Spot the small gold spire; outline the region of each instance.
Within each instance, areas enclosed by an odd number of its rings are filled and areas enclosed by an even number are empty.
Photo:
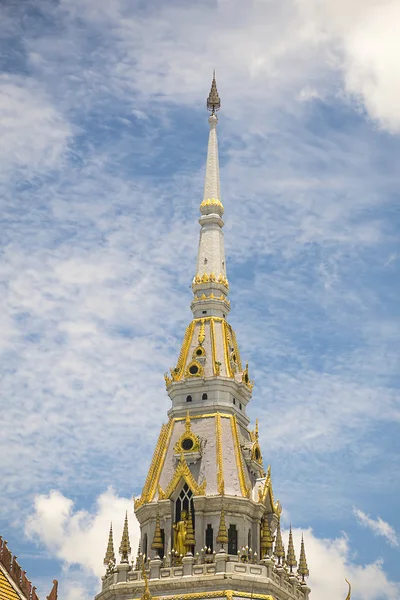
[[[156,523],[155,530],[152,543],[151,545],[151,549],[156,550],[163,550],[164,546],[160,527],[160,518],[159,513],[157,510]]]
[[[217,543],[221,544],[221,548],[223,549],[224,545],[228,543],[228,538],[225,519],[225,514],[223,506],[222,505],[221,511],[219,527],[218,534],[216,539]]]
[[[308,577],[309,575],[308,565],[307,564],[305,551],[304,540],[303,536],[302,534],[301,545],[301,549],[299,562],[298,573],[302,578],[302,582],[304,583],[305,581],[305,577]]]
[[[207,101],[207,109],[214,115],[220,108],[220,100],[217,89],[215,75],[215,69],[213,72],[213,78],[211,87],[209,95]]]
[[[191,424],[189,411],[187,411],[185,419],[185,433],[190,433],[191,431]]]
[[[107,566],[112,562],[115,564],[115,557],[113,539],[113,535],[112,524],[111,522],[109,533],[108,543],[106,552],[103,563]]]
[[[129,562],[129,556],[131,552],[131,548],[129,538],[128,523],[127,510],[125,518],[123,531],[121,543],[119,548],[119,552],[121,556],[121,563],[125,563]]]
[[[289,566],[291,574],[293,571],[293,567],[297,567],[297,562],[296,560],[294,546],[293,542],[292,529],[291,525],[290,524],[289,538],[287,555],[286,564]]]
[[[347,594],[346,600],[350,600],[351,596],[351,586],[350,582],[346,579],[345,580],[347,583],[349,587],[348,596]]]
[[[141,568],[142,557],[141,554],[141,543],[139,538],[139,540],[137,552],[135,566],[135,571],[139,571]]]
[[[283,564],[285,555],[285,551],[282,538],[280,524],[280,520],[278,517],[278,522],[276,534],[274,553],[275,556],[278,560],[278,565],[281,565],[281,560]]]
[[[195,546],[195,542],[194,531],[192,513],[190,509],[189,512],[187,522],[186,534],[184,542],[185,547],[187,548],[187,552],[190,552],[193,547]]]
[[[259,424],[258,419],[257,417],[255,424],[255,438],[257,442],[259,438]]]
[[[141,597],[141,600],[152,600],[152,597],[149,588],[148,580],[146,571],[144,561],[142,561],[142,567],[141,565],[142,572],[142,576],[145,583],[144,589],[143,593]]]
[[[271,532],[267,515],[265,515],[263,521],[261,541],[261,547],[262,559],[266,556],[269,557],[271,553],[273,546],[273,538]]]

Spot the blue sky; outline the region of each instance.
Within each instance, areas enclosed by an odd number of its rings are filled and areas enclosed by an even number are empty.
[[[249,411],[252,421],[259,416],[263,457],[272,467],[274,490],[284,508],[284,525],[305,531],[314,600],[345,597],[344,576],[352,578],[355,600],[400,598],[399,443],[399,262],[400,82],[399,1],[310,0],[141,3],[124,0],[66,0],[58,2],[38,1],[1,5],[0,145],[2,202],[1,327],[2,408],[0,530],[44,598],[56,576],[67,600],[91,597],[98,588],[110,517],[119,536],[126,507],[132,512],[131,496],[140,492],[160,427],[169,406],[163,376],[177,357],[185,326],[190,321],[191,280],[194,274],[208,129],[205,101],[215,67],[222,104],[218,128],[232,322],[256,383]],[[138,528],[131,516],[132,544]]]

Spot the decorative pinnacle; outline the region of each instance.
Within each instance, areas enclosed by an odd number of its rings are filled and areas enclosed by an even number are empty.
[[[270,528],[267,515],[265,515],[263,522],[261,541],[262,559],[266,554],[269,558],[273,545],[273,539]]]
[[[278,560],[278,565],[280,565],[282,560],[285,556],[285,552],[281,533],[280,523],[280,519],[278,519],[278,523],[277,527],[275,544],[274,553],[275,556]]]
[[[305,549],[303,535],[302,536],[301,545],[301,549],[299,562],[298,573],[302,578],[302,582],[304,583],[305,581],[305,577],[309,577],[309,572],[306,559]]]
[[[192,513],[190,509],[189,512],[187,522],[187,529],[184,544],[187,549],[188,553],[192,549],[190,548],[195,546],[195,542],[194,531]]]
[[[109,533],[108,543],[106,553],[104,559],[104,565],[108,566],[112,561],[115,565],[115,557],[113,539],[113,535],[112,524],[111,522]]]
[[[160,527],[160,520],[159,513],[157,510],[156,523],[155,530],[152,543],[151,545],[151,549],[156,550],[163,550],[164,546]]]
[[[131,548],[129,538],[128,523],[127,512],[126,510],[126,514],[125,518],[123,531],[121,543],[119,548],[119,552],[121,556],[121,563],[129,563],[129,556],[131,552]]]
[[[297,562],[296,560],[294,546],[293,542],[292,529],[291,525],[290,524],[289,538],[287,556],[286,563],[290,568],[290,573],[292,573],[293,567],[297,567]]]
[[[224,509],[222,506],[221,513],[219,527],[218,534],[216,539],[217,543],[221,544],[221,548],[223,548],[225,543],[226,545],[228,542],[228,538],[226,526]]]
[[[211,113],[213,116],[220,108],[220,100],[217,89],[215,75],[215,69],[213,72],[213,78],[211,87],[209,95],[207,99],[207,108]]]

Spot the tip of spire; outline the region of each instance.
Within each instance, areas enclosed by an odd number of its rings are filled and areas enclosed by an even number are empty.
[[[213,116],[220,108],[221,103],[217,88],[215,76],[215,68],[213,71],[213,77],[210,91],[209,95],[207,99],[207,108]]]

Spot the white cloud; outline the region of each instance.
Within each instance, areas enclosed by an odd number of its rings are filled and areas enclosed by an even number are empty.
[[[92,512],[75,510],[72,501],[54,489],[49,495],[36,497],[34,511],[26,521],[25,532],[31,539],[35,539],[63,563],[65,573],[59,589],[68,591],[68,600],[75,600],[79,593],[81,598],[89,598],[91,594],[99,591],[100,587],[99,579],[96,584],[89,576],[93,575],[98,578],[104,573],[103,558],[107,542],[109,523],[113,521],[115,546],[117,547],[120,539],[125,511],[128,510],[131,542],[134,556],[138,538],[138,524],[132,513],[132,501],[118,496],[111,490],[100,495]],[[304,532],[308,565],[311,573],[309,582],[314,598],[324,600],[335,600],[346,596],[346,585],[343,579],[347,577],[352,583],[354,600],[397,600],[400,589],[396,583],[388,579],[384,572],[382,561],[378,560],[365,566],[354,563],[350,542],[345,535],[336,539],[320,539],[315,536],[311,528]],[[300,547],[301,530],[294,528],[293,533],[297,555]],[[70,571],[71,564],[82,568],[82,572]],[[286,544],[288,532],[284,530],[283,535]]]
[[[25,175],[29,177],[31,171],[39,170],[44,171],[54,168],[59,165],[72,134],[72,130],[69,124],[60,113],[34,79],[8,74],[0,74],[0,158],[2,165],[3,173],[10,168],[21,168],[26,171]]]
[[[74,566],[80,566],[88,573],[100,578],[104,573],[103,559],[107,545],[109,527],[112,520],[114,536],[114,547],[117,557],[126,510],[128,514],[129,531],[133,555],[135,555],[139,537],[138,530],[138,523],[133,514],[133,500],[119,497],[110,488],[97,498],[95,507],[92,512],[85,510],[77,510],[74,506],[74,502],[54,489],[46,495],[40,495],[35,498],[33,513],[27,518],[25,525],[25,534],[32,540],[37,540],[49,551],[49,555],[59,559],[67,570]]]
[[[369,529],[377,536],[381,536],[385,538],[391,546],[395,547],[399,547],[399,541],[395,529],[388,523],[379,517],[376,520],[370,517],[360,509],[354,508],[353,511],[356,517],[358,522],[363,526]]]

